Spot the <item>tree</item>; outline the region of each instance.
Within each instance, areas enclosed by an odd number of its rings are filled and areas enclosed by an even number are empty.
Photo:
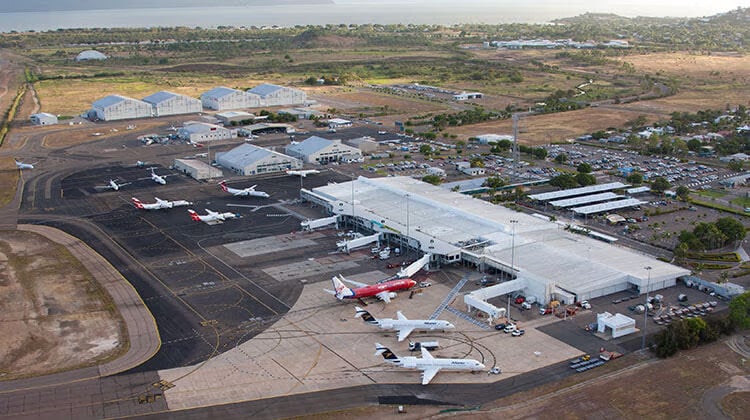
[[[681,185],[676,188],[676,194],[679,198],[686,201],[689,196],[690,191],[688,187]]]
[[[689,150],[695,152],[699,151],[702,145],[701,141],[697,139],[691,139],[687,141],[687,146]]]
[[[729,314],[728,316],[733,325],[743,329],[750,328],[750,292],[746,292],[734,297],[729,304]]]
[[[496,189],[501,187],[505,185],[505,183],[503,179],[498,176],[491,176],[486,178],[484,185],[492,189]]]
[[[565,189],[574,188],[578,186],[578,184],[575,178],[572,174],[568,173],[558,175],[550,180],[550,185],[556,186],[560,188]]]
[[[744,166],[743,161],[737,160],[733,160],[728,163],[728,168],[733,171],[738,172],[742,171]]]
[[[641,173],[637,172],[631,172],[626,178],[627,182],[633,185],[639,185],[643,183],[643,176]]]
[[[666,178],[662,177],[657,177],[652,181],[651,185],[651,189],[656,192],[661,193],[662,193],[671,187],[671,185],[667,180]]]
[[[592,168],[590,164],[586,162],[581,162],[577,167],[577,171],[582,174],[589,174],[592,170]]]
[[[694,234],[703,245],[705,249],[715,249],[724,245],[727,240],[727,236],[713,223],[708,223],[702,222],[697,224],[694,230]]]
[[[717,220],[715,224],[719,231],[721,231],[724,236],[725,234],[727,241],[734,242],[739,241],[745,238],[746,234],[746,229],[742,223],[735,218],[729,217],[724,217]]]
[[[470,162],[470,167],[475,168],[485,168],[484,161],[481,157],[475,157],[477,158],[472,158]]]
[[[431,145],[427,144],[422,144],[420,147],[419,151],[424,155],[428,155],[432,153],[433,149]]]
[[[533,149],[532,154],[535,158],[540,159],[545,159],[548,153],[546,149],[542,147],[537,148]]]
[[[423,183],[424,182],[429,183],[433,185],[438,185],[442,182],[442,178],[438,175],[427,175],[422,178]]]
[[[587,186],[596,184],[596,178],[594,175],[587,173],[580,173],[580,172],[576,174],[575,179],[578,184],[582,186]]]
[[[555,162],[559,164],[564,164],[566,161],[567,163],[568,158],[567,154],[563,153],[559,153],[555,158]]]

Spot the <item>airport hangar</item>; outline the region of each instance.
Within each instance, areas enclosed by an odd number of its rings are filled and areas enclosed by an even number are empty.
[[[360,178],[355,180],[301,191],[302,197],[327,208],[330,213],[339,217],[339,222],[365,231],[380,232],[382,240],[431,254],[432,262],[438,265],[459,263],[475,265],[481,272],[491,269],[508,274],[513,280],[481,290],[498,289],[484,299],[517,291],[536,298],[542,305],[554,300],[572,303],[635,288],[641,293],[650,292],[675,285],[678,278],[691,273],[687,270],[658,260],[651,256],[572,232],[563,224],[515,211],[406,177]]]

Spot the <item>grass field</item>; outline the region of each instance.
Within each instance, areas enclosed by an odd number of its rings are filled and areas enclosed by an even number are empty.
[[[0,159],[0,207],[7,205],[14,198],[19,175],[19,172],[16,168],[12,157],[2,156]]]

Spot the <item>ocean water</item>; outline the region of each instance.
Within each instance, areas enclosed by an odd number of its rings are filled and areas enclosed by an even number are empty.
[[[210,28],[220,26],[278,26],[379,23],[384,24],[441,24],[446,25],[462,23],[545,23],[557,18],[574,16],[587,12],[614,13],[625,16],[703,16],[727,11],[739,6],[750,7],[750,0],[678,1],[663,1],[657,2],[642,0],[601,1],[581,0],[558,1],[554,0],[528,0],[522,1],[494,0],[407,0],[398,2],[391,0],[286,0],[281,3],[269,4],[269,0],[231,0],[215,1],[212,6],[195,6],[198,2],[188,1],[182,3],[192,7],[176,6],[174,0],[152,0],[149,7],[143,7],[144,2],[132,3],[136,8],[120,8],[124,2],[101,0],[95,3],[103,9],[91,9],[88,0],[57,0],[54,5],[55,10],[46,10],[44,5],[50,3],[40,0],[29,0],[16,8],[8,7],[0,15],[0,32],[36,30],[40,31],[71,28],[160,27],[181,26]]]

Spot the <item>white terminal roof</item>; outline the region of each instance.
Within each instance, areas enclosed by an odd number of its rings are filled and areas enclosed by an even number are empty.
[[[613,183],[593,185],[585,187],[576,188],[556,191],[538,194],[530,195],[529,198],[540,201],[545,201],[559,199],[566,197],[571,197],[575,196],[607,191],[623,188],[629,186],[629,185],[618,182]]]
[[[471,243],[486,242],[482,255],[510,266],[512,256],[520,277],[531,278],[578,293],[601,289],[625,281],[646,282],[647,272],[643,267],[650,266],[651,281],[663,280],[689,274],[688,270],[657,260],[650,256],[567,231],[558,224],[431,185],[409,177],[388,177],[371,179],[360,177],[354,181],[313,188],[313,193],[329,202],[335,214],[352,214],[366,220],[372,220],[382,224],[392,231],[398,231],[420,241],[422,251],[443,255],[454,254]]]
[[[637,206],[646,203],[640,200],[631,198],[604,203],[572,208],[574,212],[585,215],[598,213],[618,209]]]
[[[556,207],[568,207],[597,202],[615,199],[623,197],[611,192],[606,192],[604,193],[594,194],[566,199],[551,201],[549,204]]]

